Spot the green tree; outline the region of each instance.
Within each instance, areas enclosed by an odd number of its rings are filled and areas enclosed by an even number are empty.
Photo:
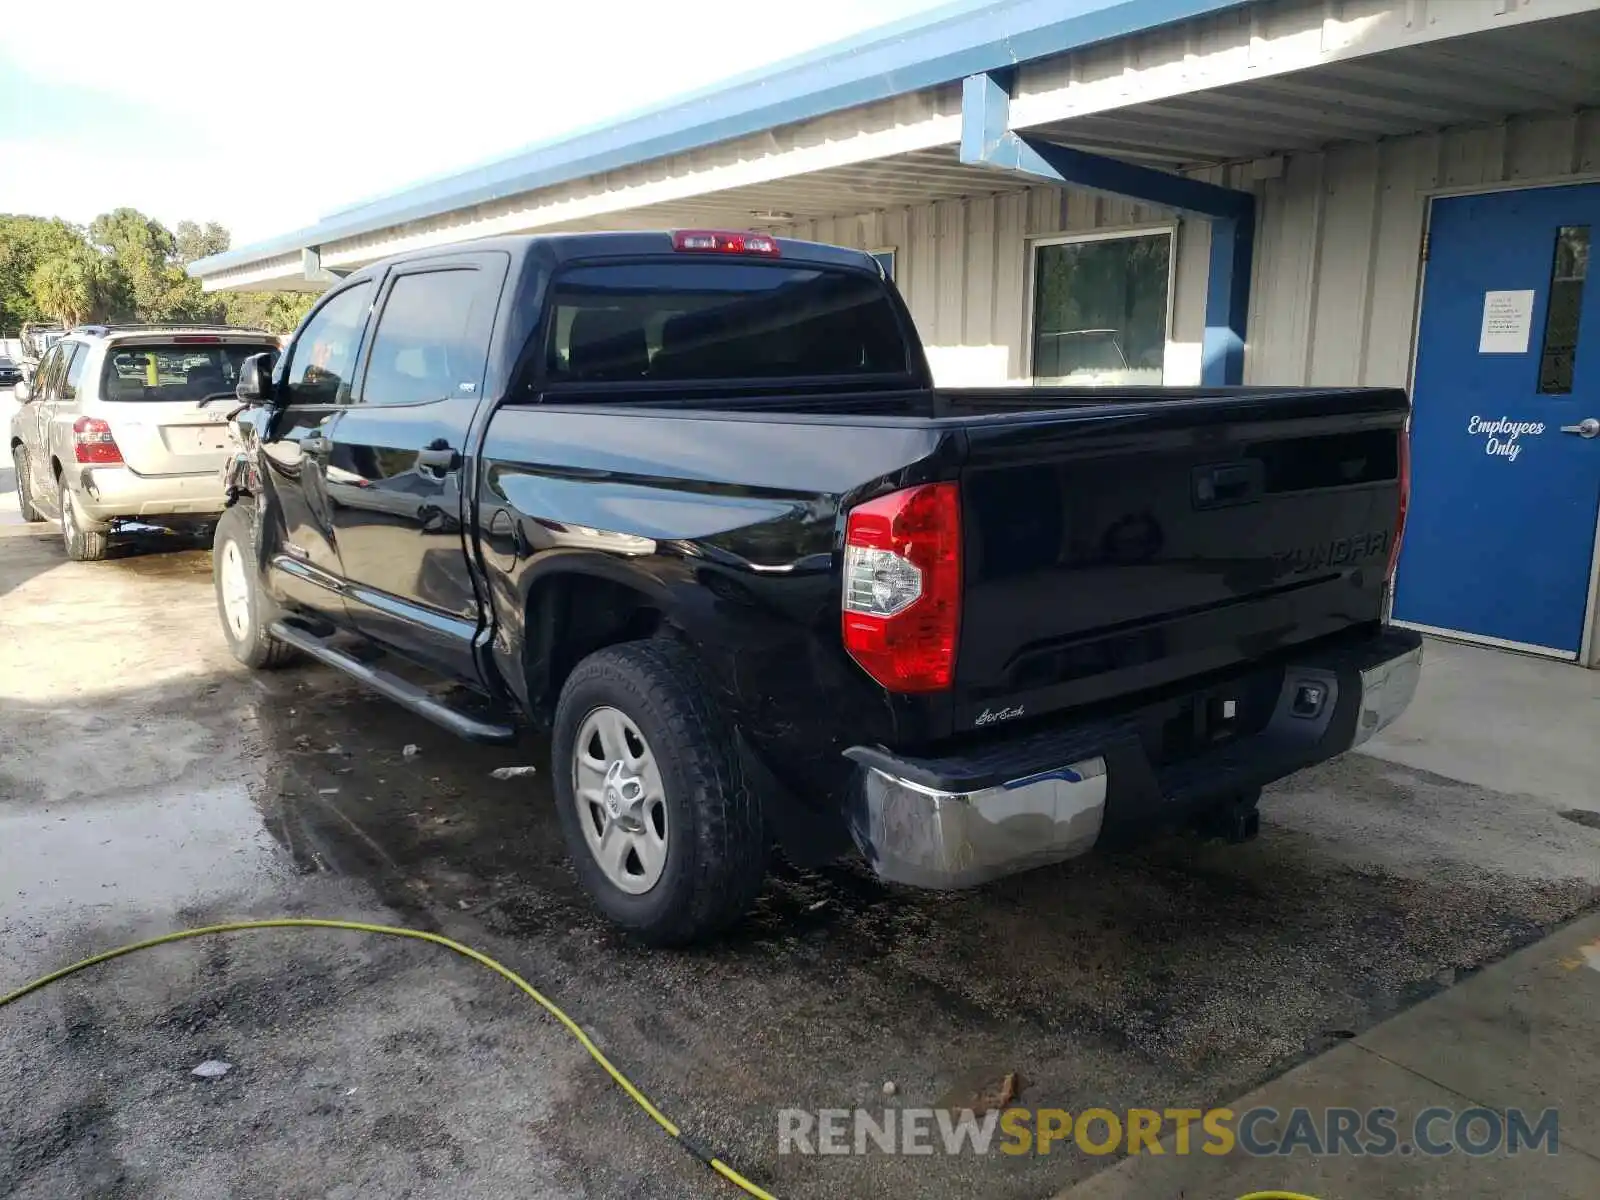
[[[207,222],[203,228],[193,221],[183,220],[176,225],[174,233],[176,256],[179,262],[185,266],[199,259],[224,252],[230,248],[231,236],[226,228],[215,222]]]
[[[23,215],[0,215],[0,330],[15,331],[24,323],[55,319],[39,307],[31,287],[34,273],[42,263],[86,245],[81,230],[63,221]]]
[[[226,294],[225,302],[226,320],[230,324],[263,329],[276,333],[287,333],[293,331],[319,297],[319,293],[283,292],[233,292]]]
[[[114,265],[113,277],[120,285],[121,314],[140,321],[161,322],[190,320],[213,321],[221,319],[223,305],[218,298],[206,296],[199,282],[185,273],[177,237],[159,222],[132,208],[123,207],[98,216],[89,227],[89,239],[104,250]],[[184,222],[190,246],[228,237],[225,230],[213,223],[202,230],[191,222]]]
[[[41,314],[69,326],[91,320],[103,319],[113,299],[114,284],[104,259],[90,247],[81,242],[46,258],[36,266],[29,280],[29,292],[36,307]]]
[[[172,230],[132,207],[121,207],[99,215],[86,231],[62,221],[28,216],[0,216],[0,326],[11,331],[26,322],[107,320],[168,321],[220,321],[282,333],[292,331],[317,299],[317,293],[279,292],[231,292],[208,294],[184,269],[192,261],[228,250],[232,241],[229,231],[219,223],[183,220]]]

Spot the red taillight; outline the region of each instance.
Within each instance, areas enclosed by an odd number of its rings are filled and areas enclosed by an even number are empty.
[[[1411,481],[1409,444],[1409,422],[1398,434],[1398,511],[1395,531],[1390,550],[1385,579],[1392,585],[1396,573],[1407,519]]]
[[[926,692],[948,689],[953,678],[961,599],[961,542],[959,490],[954,482],[921,485],[879,497],[851,509],[847,520],[842,605],[843,642],[850,656],[877,682],[892,692]]]
[[[776,239],[764,234],[741,232],[702,230],[683,230],[673,233],[673,246],[676,251],[686,252],[740,254],[778,257],[780,252]]]
[[[221,344],[222,340],[219,336],[203,335],[182,335],[171,338],[171,342],[176,345],[201,344]]]
[[[72,426],[75,457],[77,462],[95,464],[122,464],[124,460],[116,443],[109,425],[105,421],[90,417],[79,417]]]

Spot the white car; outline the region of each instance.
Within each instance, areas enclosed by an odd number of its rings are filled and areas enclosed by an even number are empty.
[[[28,520],[58,519],[69,558],[80,560],[104,558],[109,536],[119,519],[169,524],[213,522],[225,507],[220,470],[230,450],[227,423],[240,364],[253,354],[278,351],[277,339],[266,332],[219,326],[94,325],[78,327],[55,342],[40,361],[32,380],[16,385],[17,410],[11,421],[10,440],[22,516]]]

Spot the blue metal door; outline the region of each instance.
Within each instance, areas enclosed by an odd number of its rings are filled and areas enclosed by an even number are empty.
[[[1396,620],[1567,657],[1579,652],[1588,605],[1600,491],[1600,288],[1589,268],[1591,235],[1600,235],[1600,184],[1520,190],[1434,200],[1414,384],[1411,505],[1392,610]]]

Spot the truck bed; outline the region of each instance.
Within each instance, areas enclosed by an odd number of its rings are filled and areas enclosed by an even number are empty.
[[[564,395],[560,403],[501,410],[492,424],[485,455],[512,492],[532,490],[542,457],[568,471],[624,471],[639,492],[629,521],[591,509],[585,489],[548,477],[523,509],[577,524],[659,539],[701,540],[724,558],[747,555],[758,573],[835,569],[837,515],[888,484],[954,477],[961,483],[964,587],[955,686],[939,719],[920,728],[949,733],[1120,698],[1247,662],[1381,620],[1386,568],[1399,525],[1400,444],[1409,404],[1400,389],[1137,389],[993,388],[808,393],[791,387],[781,391],[609,391],[602,406]],[[777,538],[763,532],[803,511],[809,532]],[[805,548],[793,561],[766,560],[775,544]],[[742,493],[737,505],[707,493],[707,482]]]

